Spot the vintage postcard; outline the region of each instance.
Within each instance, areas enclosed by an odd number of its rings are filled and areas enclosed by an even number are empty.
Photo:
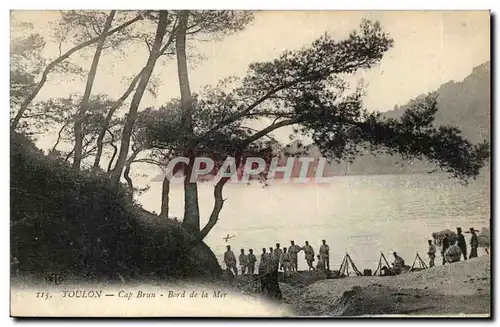
[[[12,10],[10,16],[10,225],[11,317],[485,317],[491,317],[490,196],[490,117],[491,107],[490,11],[372,11],[90,10],[34,11]]]

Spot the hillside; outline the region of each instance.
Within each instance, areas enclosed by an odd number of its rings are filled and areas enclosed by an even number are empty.
[[[49,273],[63,274],[67,279],[91,281],[124,281],[160,279],[182,277],[217,277],[221,270],[215,256],[205,244],[200,244],[194,248],[186,248],[185,244],[189,237],[180,224],[170,220],[162,220],[132,203],[127,202],[125,192],[112,190],[106,177],[91,177],[71,169],[65,162],[48,158],[26,138],[14,133],[11,137],[10,178],[11,274],[12,278],[29,278],[39,280]]]
[[[456,126],[460,128],[465,136],[473,143],[489,139],[490,131],[490,62],[487,62],[473,68],[472,73],[460,82],[451,81],[440,86],[436,91],[439,95],[438,102],[439,109],[436,115],[435,123],[438,125],[446,124]],[[397,118],[401,117],[407,106],[400,107],[396,106],[394,110],[383,113],[386,117]],[[417,99],[426,96],[421,94]]]
[[[451,81],[440,86],[436,91],[438,95],[438,110],[435,121],[436,125],[452,125],[458,127],[467,139],[474,143],[490,139],[490,61],[473,68],[469,76],[460,82]],[[343,163],[330,165],[328,171],[329,175],[362,174],[401,174],[431,171],[433,166],[420,161],[406,162],[398,156],[383,155],[376,157],[370,154],[366,154],[350,164]],[[384,112],[383,116],[390,118],[400,118],[408,105],[400,106],[396,106],[393,110]],[[318,149],[312,145],[308,151],[315,156],[320,156]],[[426,96],[421,94],[417,99]]]

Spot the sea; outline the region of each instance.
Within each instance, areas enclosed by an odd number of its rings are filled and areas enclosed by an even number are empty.
[[[460,227],[465,231],[472,227],[478,230],[490,227],[490,176],[486,173],[465,185],[445,174],[428,174],[386,175],[361,175],[330,177],[321,183],[290,183],[278,182],[267,185],[258,182],[226,184],[222,195],[226,199],[217,223],[205,240],[217,256],[222,267],[225,267],[222,260],[227,245],[229,244],[237,256],[243,248],[247,254],[251,247],[259,260],[263,248],[275,247],[276,243],[289,247],[291,239],[301,246],[308,240],[317,254],[323,238],[330,247],[330,269],[339,269],[344,256],[348,253],[359,270],[370,269],[375,272],[382,252],[391,263],[395,251],[411,266],[418,252],[423,260],[427,261],[427,243],[433,232]],[[214,203],[212,182],[199,183],[199,200],[202,226],[207,222]],[[151,183],[150,189],[137,198],[146,210],[160,212],[161,182]],[[173,184],[170,193],[170,216],[183,217],[183,187]],[[299,255],[299,270],[307,269],[303,251]],[[436,259],[436,265],[441,264],[441,258],[439,253]],[[468,243],[470,234],[464,234]],[[224,237],[233,236],[226,241]]]

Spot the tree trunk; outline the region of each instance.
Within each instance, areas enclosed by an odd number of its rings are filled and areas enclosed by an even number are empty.
[[[122,171],[125,165],[129,149],[132,132],[137,116],[138,109],[142,98],[145,92],[148,83],[154,69],[155,64],[158,58],[168,22],[168,11],[161,10],[159,16],[159,21],[157,27],[154,44],[153,45],[145,68],[133,97],[124,127],[122,133],[122,137],[118,159],[111,175],[111,183],[117,187],[119,184]]]
[[[198,200],[198,196],[197,183],[189,183],[189,175],[186,175],[184,185],[184,200],[185,204],[183,221],[183,225],[186,230],[198,233],[200,230],[200,220]]]
[[[82,147],[83,139],[82,122],[89,104],[89,101],[99,62],[102,51],[107,34],[110,28],[115,15],[116,11],[112,10],[107,18],[103,28],[103,30],[99,38],[96,49],[87,79],[86,86],[80,107],[77,113],[74,125],[75,149],[74,153],[73,168],[80,171],[80,169],[82,158]]]
[[[134,78],[131,82],[129,86],[122,96],[115,102],[108,112],[97,140],[97,151],[92,169],[92,173],[96,173],[99,168],[100,162],[102,155],[104,143],[103,142],[105,135],[106,129],[108,129],[113,116],[116,111],[134,90],[141,77],[147,68],[145,66]],[[157,55],[159,56],[164,54],[172,42],[174,38],[174,33],[172,32],[168,40],[163,46],[160,51]],[[108,169],[109,172],[112,169]]]
[[[133,200],[133,196],[134,190],[133,182],[129,175],[130,174],[131,166],[140,151],[140,150],[135,149],[129,159],[127,161],[125,166],[124,177],[130,190],[129,199],[131,201]]]
[[[129,175],[131,167],[131,163],[130,162],[125,166],[124,177],[125,179],[129,188],[130,193],[128,195],[128,200],[131,202],[133,200],[134,188],[132,180]]]
[[[214,206],[211,214],[207,223],[200,232],[194,233],[192,239],[187,242],[186,246],[187,248],[196,246],[208,235],[211,230],[216,224],[219,218],[220,211],[222,210],[225,200],[222,196],[222,190],[224,186],[231,178],[225,177],[219,180],[214,189]]]
[[[186,33],[188,26],[189,11],[180,11],[179,18],[179,23],[176,34],[176,51],[178,74],[181,97],[182,120],[185,127],[185,140],[189,142],[192,138],[193,134],[192,118],[193,100],[190,88],[188,71],[187,67],[186,44]],[[187,148],[188,152],[186,156],[191,159],[189,164],[185,171],[184,190],[184,210],[183,225],[186,230],[198,233],[200,230],[200,220],[198,198],[197,183],[190,183],[190,177],[193,166],[194,157],[191,150]]]
[[[137,75],[136,75],[127,89],[124,93],[113,105],[109,110],[103,123],[102,128],[99,133],[96,143],[97,143],[97,152],[95,157],[93,167],[91,172],[95,174],[99,168],[101,158],[104,146],[104,140],[106,132],[111,122],[113,116],[116,111],[128,97],[133,91],[138,82],[141,77],[144,69]]]
[[[170,186],[170,182],[167,176],[165,176],[163,181],[162,188],[161,211],[159,215],[160,218],[165,218],[165,219],[169,217],[169,198]]]
[[[118,149],[114,144],[114,136],[112,132],[108,129],[107,130],[111,137],[111,141],[109,143],[113,148],[113,153],[110,160],[108,164],[107,172],[109,173],[112,169],[112,165],[116,155],[118,153]]]
[[[209,233],[216,224],[219,218],[219,215],[223,207],[225,200],[222,195],[222,191],[224,186],[230,179],[230,177],[224,177],[219,180],[214,188],[214,206],[210,215],[207,223],[200,232],[194,233],[194,237],[187,243],[186,247],[195,246],[201,242]],[[241,153],[235,153],[236,162],[236,166],[239,166],[241,162]]]
[[[116,145],[115,147],[113,140],[110,144],[113,148],[113,153],[109,162],[108,165],[107,171],[108,173],[111,172],[112,168],[112,165],[117,153],[118,153],[118,149]]]
[[[176,51],[178,74],[181,97],[182,120],[188,134],[192,134],[193,132],[192,120],[193,100],[190,88],[189,77],[187,65],[186,44],[186,36],[189,13],[189,11],[182,11],[179,15],[179,23],[176,35]],[[190,137],[192,135],[187,135],[186,137]]]
[[[24,113],[28,107],[37,95],[45,83],[49,74],[54,70],[56,66],[68,58],[74,53],[99,41],[99,37],[98,37],[82,43],[72,48],[64,54],[60,56],[53,61],[49,63],[42,73],[40,80],[37,84],[33,90],[22,103],[18,112],[14,118],[11,123],[11,130],[15,130]],[[141,15],[136,17],[109,31],[106,36],[108,36],[120,31],[136,22],[137,21],[142,19]]]
[[[68,124],[70,122],[67,122],[63,124],[63,125],[60,129],[58,133],[58,136],[56,142],[53,147],[52,150],[52,152],[55,152],[58,145],[59,145],[62,135],[62,133]]]
[[[207,223],[204,228],[200,231],[199,236],[201,242],[208,234],[211,230],[216,224],[218,220],[220,212],[223,207],[224,201],[222,194],[222,190],[224,186],[230,178],[224,177],[217,183],[214,189],[214,207]]]

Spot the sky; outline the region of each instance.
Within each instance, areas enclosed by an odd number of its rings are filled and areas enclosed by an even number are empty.
[[[474,67],[490,60],[490,17],[488,11],[257,11],[253,22],[242,31],[217,41],[190,43],[205,59],[190,62],[190,75],[191,89],[195,92],[205,85],[212,84],[228,76],[243,76],[251,62],[272,60],[285,50],[299,49],[310,44],[326,32],[338,39],[346,38],[350,32],[358,27],[363,18],[380,21],[382,27],[394,40],[394,47],[388,51],[378,65],[368,71],[361,72],[352,78],[353,84],[362,81],[365,87],[364,105],[369,110],[387,111],[393,109],[395,105],[402,105],[421,94],[436,90],[439,86],[451,80],[460,81],[470,74]],[[134,47],[124,47],[122,56],[110,51],[105,51],[101,60],[92,94],[105,93],[117,99],[127,87],[126,79],[135,76],[144,65],[147,59],[146,47],[142,44]],[[147,93],[141,103],[141,109],[150,106],[160,106],[173,97],[179,96],[175,59],[157,63],[154,78],[160,82],[156,98]],[[50,23],[59,16],[57,11],[23,11],[15,13],[16,19],[33,23],[34,29],[48,40],[44,53],[49,59],[58,55],[58,45],[50,39],[51,30]],[[38,100],[64,96],[74,92],[83,93],[85,80],[61,81],[53,74],[38,96]],[[51,148],[54,143],[57,130],[40,138],[37,145],[45,149]],[[89,68],[93,52],[90,48],[86,56],[76,55],[71,59],[84,67]],[[290,131],[282,130],[273,135],[279,139],[285,139]]]
[[[220,40],[194,44],[196,50],[206,58],[197,62],[189,73],[193,92],[207,84],[214,84],[222,78],[233,75],[243,76],[250,62],[269,60],[277,56],[285,49],[298,49],[307,45],[326,32],[341,39],[358,26],[362,18],[379,20],[382,26],[395,40],[394,48],[387,52],[379,64],[371,70],[357,75],[357,79],[362,78],[366,86],[366,95],[364,102],[367,109],[383,111],[390,110],[396,105],[402,105],[420,94],[432,91],[450,80],[460,81],[471,72],[472,68],[490,59],[490,20],[488,11],[273,11],[255,12],[255,20],[243,31]],[[125,89],[124,77],[132,77],[146,62],[145,49],[142,45],[126,50],[128,55],[117,58],[116,53],[107,52],[102,60],[93,92],[105,92],[113,96],[119,96]],[[156,68],[156,76],[161,82],[157,98],[146,97],[141,105],[160,105],[179,93],[174,59]],[[39,33],[48,38],[50,31],[49,22],[58,16],[57,12],[45,11],[16,12],[18,19],[32,22]],[[39,95],[41,99],[72,92],[83,92],[84,81],[64,82],[64,86],[51,80]],[[48,42],[45,55],[52,57],[57,54],[57,44]],[[88,67],[90,63],[90,55],[86,60],[75,56],[76,61]]]

